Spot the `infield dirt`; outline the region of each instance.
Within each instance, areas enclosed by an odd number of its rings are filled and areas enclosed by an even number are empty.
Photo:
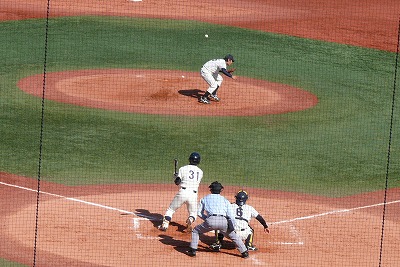
[[[253,204],[271,224],[271,235],[264,234],[257,222],[253,223],[256,234],[255,244],[259,247],[259,251],[252,253],[249,259],[243,261],[231,244],[220,253],[213,253],[207,250],[207,244],[213,241],[211,236],[203,236],[197,258],[189,258],[183,253],[189,244],[190,236],[181,232],[185,219],[184,207],[178,211],[168,232],[164,233],[157,230],[156,226],[177,189],[174,185],[112,185],[69,187],[64,185],[42,182],[40,197],[37,266],[130,266],[134,265],[205,266],[217,262],[227,265],[254,266],[376,266],[381,254],[379,245],[382,223],[382,203],[385,192],[377,192],[337,199],[333,199],[287,192],[265,191],[253,188],[248,188],[251,197],[249,203]],[[146,17],[196,20],[229,25],[391,51],[396,51],[399,1],[384,0],[380,1],[367,0],[360,4],[356,1],[308,1],[304,0],[288,1],[270,1],[252,0],[243,5],[243,1],[235,0],[228,2],[206,0],[202,1],[144,1],[140,2],[87,0],[51,1],[51,16],[93,15]],[[0,257],[28,265],[32,264],[35,233],[36,190],[37,180],[0,172],[1,192],[0,204],[1,208],[0,218],[3,228],[0,234]],[[400,243],[399,203],[387,206],[382,266],[399,266],[398,248]],[[0,1],[0,20],[15,20],[46,17],[47,0]],[[147,92],[146,97],[155,102],[180,98],[188,103],[195,102],[191,94],[203,89],[193,85],[197,80],[189,79],[183,88],[177,88],[179,94],[162,91],[163,85],[174,81],[161,80],[156,91]],[[88,96],[77,96],[56,86],[60,82],[67,88],[76,76],[54,81],[54,95],[67,95],[69,103],[81,104],[87,101]],[[128,106],[115,96],[107,96],[115,98],[118,103],[104,103],[96,108]],[[395,201],[400,193],[399,188],[388,192],[388,201]],[[231,201],[237,188],[228,186],[224,193]],[[316,97],[311,95],[311,101],[307,100],[303,108],[308,108],[315,104]],[[267,86],[281,86],[293,93],[301,90],[283,85],[269,84]],[[167,79],[180,79],[182,73],[166,74]],[[109,76],[98,77],[96,82],[108,84]],[[199,198],[207,193],[207,186],[201,186]],[[225,92],[235,83],[225,82]],[[128,85],[119,85],[127,89],[133,81],[127,78]],[[386,12],[377,12],[383,5]],[[269,95],[279,97],[272,90]],[[255,81],[255,87],[264,86]],[[171,114],[182,114],[175,110]],[[144,75],[154,75],[150,72]]]

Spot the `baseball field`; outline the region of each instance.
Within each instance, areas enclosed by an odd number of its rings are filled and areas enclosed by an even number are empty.
[[[398,86],[399,25],[400,3],[394,0],[374,1],[354,1],[258,0],[229,2],[164,0],[160,1],[92,0],[51,1],[28,0],[19,2],[6,0],[0,3],[0,136],[0,224],[0,266],[188,266],[204,266],[219,263],[223,266],[239,263],[244,266],[398,266],[400,242],[400,152]],[[255,244],[259,249],[243,260],[231,242],[219,253],[212,253],[207,246],[214,241],[211,233],[202,237],[197,258],[190,258],[184,253],[190,243],[190,235],[183,232],[187,212],[185,206],[178,210],[167,232],[161,232],[156,228],[178,188],[173,184],[173,159],[178,157],[180,166],[187,164],[189,153],[199,151],[204,175],[198,198],[209,193],[207,186],[216,179],[226,187],[222,194],[232,201],[237,190],[244,189],[250,194],[249,201],[270,224],[271,234],[265,234],[257,221],[250,223],[255,231]],[[225,78],[219,91],[220,101],[205,105],[196,100],[208,87],[199,74],[200,67],[211,58],[221,58],[229,53],[234,55],[237,80]]]

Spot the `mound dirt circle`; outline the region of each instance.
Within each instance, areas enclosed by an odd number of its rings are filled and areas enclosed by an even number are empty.
[[[193,116],[253,116],[293,112],[310,108],[318,103],[317,97],[309,92],[287,85],[244,77],[239,77],[236,81],[226,77],[219,91],[219,95],[222,100],[218,102],[213,101],[208,105],[198,103],[198,98],[207,90],[207,85],[197,72],[153,70],[121,69],[113,69],[111,70],[91,70],[56,72],[46,74],[45,93],[45,98],[60,102],[96,108],[146,114],[176,115]],[[25,92],[39,97],[43,96],[43,74],[25,77],[18,82],[18,87]]]

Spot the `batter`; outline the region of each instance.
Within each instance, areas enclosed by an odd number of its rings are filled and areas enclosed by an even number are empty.
[[[189,155],[189,165],[182,166],[179,170],[177,174],[174,174],[174,183],[180,187],[178,192],[173,199],[165,213],[162,224],[158,226],[158,229],[162,231],[167,231],[173,215],[179,207],[180,208],[184,204],[186,204],[189,215],[186,221],[186,232],[191,232],[192,228],[192,223],[195,221],[197,213],[197,206],[198,188],[203,177],[203,171],[197,166],[200,162],[201,158],[199,153],[194,152]]]

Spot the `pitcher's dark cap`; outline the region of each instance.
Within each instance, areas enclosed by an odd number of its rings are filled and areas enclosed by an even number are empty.
[[[235,61],[233,56],[230,54],[229,54],[224,57],[225,61],[230,60],[228,59],[232,60],[233,63]]]

